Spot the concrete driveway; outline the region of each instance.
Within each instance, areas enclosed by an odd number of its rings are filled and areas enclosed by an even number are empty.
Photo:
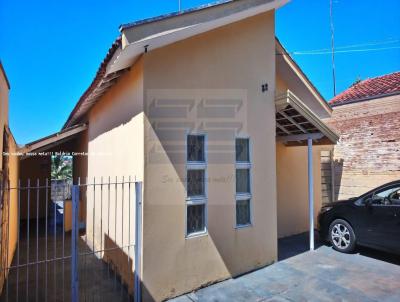
[[[306,252],[240,277],[222,282],[199,290],[193,293],[173,299],[171,302],[207,302],[244,301],[248,302],[285,301],[338,301],[365,302],[372,301],[387,302],[391,301],[396,302],[400,301],[400,266],[358,254],[344,254],[336,252],[331,247],[319,246],[315,252]]]

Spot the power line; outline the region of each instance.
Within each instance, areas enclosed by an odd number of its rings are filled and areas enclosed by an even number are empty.
[[[383,50],[399,49],[400,45],[397,46],[369,48],[364,46],[375,46],[391,44],[399,43],[400,39],[396,39],[394,40],[374,41],[356,44],[347,45],[335,47],[335,54],[341,53],[364,52],[385,51]],[[324,55],[333,53],[331,48],[323,48],[321,49],[304,50],[294,51],[287,51],[284,53],[275,53],[278,55]]]
[[[345,53],[364,52],[371,52],[387,50],[394,49],[400,49],[400,46],[395,46],[391,47],[372,48],[358,49],[338,50],[335,51],[335,54],[341,53]],[[289,54],[296,55],[321,55],[330,54],[333,52],[331,51],[319,51],[321,52],[313,51],[309,52],[303,51],[305,52],[295,52],[297,51],[289,53]]]
[[[335,51],[339,50],[355,48],[363,47],[368,46],[374,46],[391,44],[400,42],[400,39],[394,39],[396,40],[391,39],[393,40],[374,41],[356,44],[347,45],[343,46],[335,46]],[[319,52],[317,53],[324,52],[331,53],[331,48],[322,48],[324,49],[306,50],[290,52],[293,53],[300,54],[304,53],[308,53]]]
[[[336,85],[335,66],[335,57],[334,38],[334,32],[333,13],[333,2],[334,1],[330,0],[330,21],[331,31],[331,35],[332,61],[332,67],[333,85],[333,93],[335,97],[336,95]]]

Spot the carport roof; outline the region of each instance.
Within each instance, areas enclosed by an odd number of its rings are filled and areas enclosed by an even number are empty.
[[[277,96],[275,101],[276,113],[276,133],[277,141],[281,141],[289,144],[300,145],[305,144],[308,138],[312,138],[317,144],[335,144],[340,137],[333,131],[309,108],[295,95],[289,90],[284,94]]]
[[[87,129],[87,124],[79,124],[48,136],[32,142],[20,147],[18,151],[25,154],[31,152],[38,152],[47,150],[54,146],[59,145],[64,142],[76,137],[76,135]]]

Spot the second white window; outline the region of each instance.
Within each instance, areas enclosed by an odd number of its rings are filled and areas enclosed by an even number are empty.
[[[250,143],[249,138],[236,138],[235,142],[236,164],[236,222],[236,227],[243,227],[252,225],[251,201],[252,197],[251,190],[251,172],[250,149]]]
[[[186,236],[190,237],[208,232],[207,231],[207,196],[206,175],[207,171],[206,156],[206,139],[205,135],[189,134],[187,137],[187,164],[186,187],[187,194],[186,201]]]

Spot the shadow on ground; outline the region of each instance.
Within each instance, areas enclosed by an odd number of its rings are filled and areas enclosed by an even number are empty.
[[[279,239],[278,242],[278,261],[281,261],[303,253],[309,251],[309,233],[307,232]],[[370,248],[358,246],[353,254],[358,254],[378,260],[387,262],[393,264],[400,265],[400,256],[385,252],[376,250]],[[315,248],[317,249],[324,245],[330,248],[332,248],[328,242],[321,242],[318,237],[317,232],[315,235]]]
[[[381,251],[378,251],[370,248],[364,247],[358,247],[355,252],[361,255],[390,263],[398,265],[400,265],[400,256],[385,252]],[[399,299],[400,301],[400,296]]]
[[[174,299],[169,302],[260,302],[327,301],[325,302],[348,301],[372,302],[381,301],[399,301],[400,293],[400,266],[392,264],[385,253],[372,252],[372,257],[362,255],[368,250],[362,248],[362,253],[346,254],[337,252],[329,246],[318,244],[315,251],[309,251],[308,234],[301,234],[279,240],[279,257],[281,261],[269,266],[236,278],[227,280],[201,289]],[[381,257],[384,261],[377,259]]]
[[[295,235],[279,239],[278,242],[278,262],[292,257],[301,254],[310,250],[309,237],[309,233],[303,233]],[[318,248],[323,244],[319,242],[317,233],[315,235],[315,248]]]

